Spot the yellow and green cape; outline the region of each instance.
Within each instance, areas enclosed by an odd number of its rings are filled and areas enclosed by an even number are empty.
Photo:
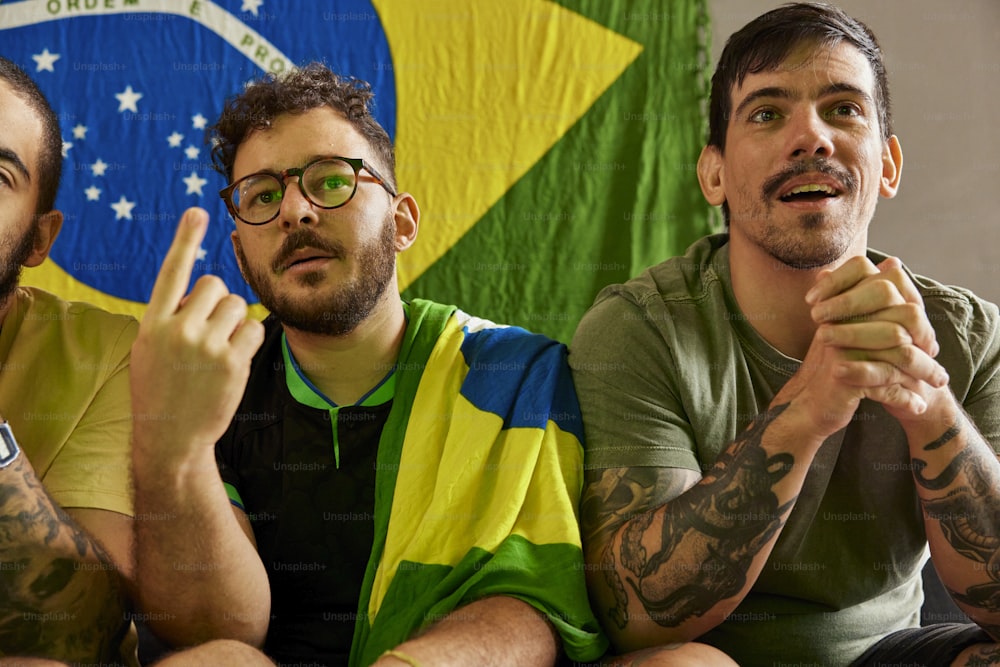
[[[409,306],[409,323],[398,361],[396,397],[379,445],[376,476],[375,539],[360,598],[350,663],[354,667],[369,666],[380,655],[464,604],[486,596],[504,595],[521,599],[545,614],[559,634],[565,652],[575,660],[592,660],[602,655],[608,644],[589,608],[576,510],[582,483],[582,423],[563,344],[516,327],[502,327],[434,302],[415,300]]]

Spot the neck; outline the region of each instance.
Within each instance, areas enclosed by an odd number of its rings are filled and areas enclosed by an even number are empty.
[[[302,371],[317,388],[338,405],[352,405],[384,378],[396,363],[406,328],[406,320],[397,288],[392,285],[367,318],[350,333],[341,337],[308,333],[285,326],[284,330],[290,348]]]
[[[729,259],[733,290],[736,301],[747,321],[767,342],[784,355],[799,360],[804,359],[814,337],[817,327],[810,314],[811,308],[805,301],[805,294],[813,287],[821,271],[836,269],[854,255],[865,255],[866,239],[862,239],[840,258],[828,265],[809,269],[796,269],[783,264],[744,238],[731,234]]]

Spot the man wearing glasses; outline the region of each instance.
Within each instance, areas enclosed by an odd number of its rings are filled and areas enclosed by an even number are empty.
[[[396,190],[391,140],[368,112],[369,87],[315,64],[254,83],[229,102],[216,127],[215,161],[233,183],[220,192],[237,224],[231,238],[242,272],[271,315],[263,324],[248,318],[246,304],[214,277],[203,278],[184,296],[207,217],[200,209],[186,212],[160,273],[133,352],[134,450],[137,513],[137,555],[141,605],[159,636],[176,645],[202,645],[167,659],[223,664],[281,663],[347,665],[552,665],[560,652],[578,660],[596,659],[607,645],[588,607],[575,511],[581,479],[580,419],[562,345],[517,328],[500,327],[447,306],[421,300],[400,301],[394,255],[409,248],[418,233],[419,210],[413,196]],[[268,659],[237,642],[263,648]]]

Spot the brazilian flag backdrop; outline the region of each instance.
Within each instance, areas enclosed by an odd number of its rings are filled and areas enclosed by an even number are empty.
[[[239,275],[228,238],[233,224],[216,193],[226,183],[211,167],[204,129],[216,119],[224,100],[250,78],[318,59],[338,72],[370,81],[376,94],[375,114],[396,142],[398,186],[414,194],[423,212],[418,242],[398,258],[403,296],[431,298],[496,321],[517,324],[569,342],[577,323],[601,286],[622,281],[684,248],[715,225],[716,218],[700,196],[694,166],[703,141],[708,62],[707,0],[219,0],[0,0],[0,53],[20,64],[38,83],[59,115],[64,141],[63,183],[56,203],[67,219],[49,262],[24,274],[24,283],[140,317],[181,211],[194,204],[208,209],[213,221],[196,265],[196,274],[215,273],[253,304],[256,300]]]

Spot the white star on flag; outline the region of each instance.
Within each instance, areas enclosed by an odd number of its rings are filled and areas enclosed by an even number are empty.
[[[188,177],[181,179],[187,186],[186,194],[192,194],[203,195],[202,188],[208,181],[206,179],[202,179],[196,172],[192,172]]]
[[[62,143],[62,158],[66,158],[69,150],[73,147],[73,143],[64,141]]]
[[[138,110],[136,105],[137,101],[143,97],[143,94],[133,91],[131,85],[127,85],[126,90],[121,93],[115,94],[115,96],[119,101],[119,106],[118,111],[122,112],[127,110],[138,114]]]
[[[86,197],[88,201],[95,201],[99,200],[102,190],[92,185],[84,190]]]
[[[132,218],[132,209],[136,206],[136,202],[131,202],[126,199],[124,195],[122,195],[119,201],[110,205],[113,210],[115,211],[116,215],[115,219],[118,220],[123,218],[131,220]]]
[[[247,11],[251,12],[254,16],[258,16],[258,10],[262,4],[264,0],[244,0],[240,11]]]
[[[82,140],[86,138],[86,134],[89,128],[81,124],[77,124],[72,130],[74,139]]]
[[[95,163],[91,165],[92,172],[95,177],[100,176],[104,176],[108,165],[107,163],[104,163],[102,159],[98,158],[98,159]]]
[[[200,149],[190,144],[184,151],[187,158],[192,160],[197,159],[200,153]]]
[[[198,113],[198,114],[192,117],[192,125],[194,129],[204,129],[207,124],[207,119],[202,114]]]
[[[175,131],[170,135],[167,138],[168,145],[173,148],[179,147],[183,139],[183,135]]]
[[[205,259],[207,256],[207,250],[200,246],[197,252],[197,261],[201,261]]]
[[[54,62],[62,57],[60,54],[54,54],[49,52],[46,47],[41,54],[32,55],[33,60],[36,62],[36,72],[47,71],[54,72]]]

